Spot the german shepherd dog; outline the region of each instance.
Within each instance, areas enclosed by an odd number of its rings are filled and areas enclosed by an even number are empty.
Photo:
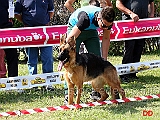
[[[100,93],[101,97],[98,101],[99,102],[106,100],[109,96],[104,89],[104,85],[108,84],[110,86],[111,90],[112,99],[116,99],[116,96],[115,91],[119,92],[121,94],[122,98],[125,98],[125,93],[123,89],[122,89],[120,85],[120,81],[118,77],[116,69],[110,62],[103,60],[104,59],[91,53],[81,53],[83,54],[76,53],[76,42],[74,37],[71,38],[67,44],[65,39],[66,39],[65,35],[62,35],[60,42],[60,52],[58,56],[59,64],[59,72],[63,67],[65,68],[64,77],[67,83],[68,87],[68,105],[73,104],[74,91],[74,87],[76,84],[77,89],[76,104],[80,104],[80,99],[83,87],[83,82],[88,82],[89,80],[92,86],[95,90],[96,91]]]

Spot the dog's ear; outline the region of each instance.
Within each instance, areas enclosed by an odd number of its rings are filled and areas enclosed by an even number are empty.
[[[68,44],[73,47],[73,45],[74,47],[76,43],[75,36],[72,36],[69,40]]]
[[[65,33],[63,34],[62,35],[60,39],[60,45],[67,43],[66,42],[66,34]]]

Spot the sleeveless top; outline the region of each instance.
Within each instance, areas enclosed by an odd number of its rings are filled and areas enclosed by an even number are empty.
[[[86,12],[89,18],[90,22],[90,26],[84,30],[96,29],[99,27],[94,25],[96,24],[93,23],[93,19],[95,19],[95,13],[101,11],[102,8],[90,5],[88,6],[84,6],[86,7],[79,8],[74,12],[72,14],[69,19],[69,24],[72,24],[70,25],[75,26],[76,25],[78,21],[78,17],[79,13],[84,12]]]

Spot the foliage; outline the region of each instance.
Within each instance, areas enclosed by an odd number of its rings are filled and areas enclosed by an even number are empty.
[[[160,0],[154,0],[155,6],[155,15],[156,17],[160,17]]]
[[[52,25],[66,25],[68,21],[70,14],[71,14],[63,4],[64,4],[64,0],[55,0],[54,3],[54,13],[53,20],[51,22]]]
[[[14,29],[15,28],[21,27],[25,26],[16,19],[13,19],[14,26],[13,24]]]

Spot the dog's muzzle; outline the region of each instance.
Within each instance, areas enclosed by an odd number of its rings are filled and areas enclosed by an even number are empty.
[[[63,65],[69,61],[70,56],[69,55],[69,51],[65,50],[62,52],[61,52],[57,58],[59,60],[58,71],[60,71],[62,69]]]

